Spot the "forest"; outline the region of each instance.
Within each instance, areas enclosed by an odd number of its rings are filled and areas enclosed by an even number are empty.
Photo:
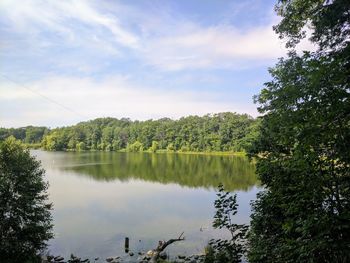
[[[257,136],[258,132],[259,121],[246,114],[240,114],[228,112],[223,113],[209,114],[202,116],[193,116],[183,117],[177,120],[166,118],[155,120],[137,121],[133,121],[127,118],[115,119],[117,118],[100,118],[93,120],[79,123],[72,126],[57,128],[51,130],[45,127],[36,127],[30,126],[22,128],[0,128],[0,140],[3,140],[12,135],[17,139],[27,144],[34,144],[50,151],[83,151],[87,150],[98,151],[128,151],[132,152],[147,151],[154,152],[160,150],[174,152],[174,151],[185,152],[237,152],[246,151]]]
[[[40,144],[43,138],[49,131],[49,129],[45,127],[41,127],[27,126],[28,127],[14,128],[1,128],[0,126],[0,141],[4,141],[7,138],[11,136],[15,137],[16,139],[21,141],[22,143],[34,145],[32,144]]]

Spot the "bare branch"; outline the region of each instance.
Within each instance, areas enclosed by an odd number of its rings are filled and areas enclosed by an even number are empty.
[[[178,241],[182,241],[185,240],[185,237],[183,237],[184,232],[182,232],[180,236],[177,238],[173,239],[169,239],[169,240],[165,242],[166,241],[159,241],[159,243],[156,249],[153,250],[152,257],[150,261],[152,263],[158,262],[157,261],[161,252],[165,250],[166,247],[173,243]]]

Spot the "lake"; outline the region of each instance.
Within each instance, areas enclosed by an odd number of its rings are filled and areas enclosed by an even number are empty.
[[[246,157],[184,154],[167,154],[103,152],[55,152],[31,151],[41,162],[46,171],[46,179],[49,183],[49,199],[54,204],[53,217],[55,238],[49,242],[49,249],[52,254],[67,257],[72,253],[84,258],[105,257],[120,255],[124,255],[124,239],[129,236],[131,252],[147,251],[157,246],[159,240],[166,240],[177,237],[183,232],[187,240],[170,245],[167,250],[170,255],[202,253],[205,246],[211,238],[224,237],[228,233],[212,229],[211,222],[215,211],[213,205],[216,195],[216,187],[222,182],[227,190],[238,194],[239,211],[235,219],[239,223],[249,223],[250,209],[250,201],[255,199],[258,188],[254,165],[250,163]]]

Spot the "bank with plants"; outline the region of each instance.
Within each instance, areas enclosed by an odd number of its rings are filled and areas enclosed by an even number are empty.
[[[116,151],[139,152],[167,152],[229,154],[246,151],[251,145],[258,134],[259,121],[246,114],[240,114],[229,112],[210,114],[202,116],[190,116],[181,118],[177,120],[166,118],[155,120],[135,121],[125,118],[120,119],[112,118],[100,118],[93,120],[79,123],[72,126],[49,129],[45,127],[35,127],[31,126],[22,128],[12,129],[0,128],[0,140],[12,136],[26,144],[40,146],[45,150],[54,151]]]

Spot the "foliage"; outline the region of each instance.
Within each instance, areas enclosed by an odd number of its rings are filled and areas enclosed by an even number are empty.
[[[175,148],[173,143],[169,143],[169,145],[168,145],[166,150],[170,152],[176,151],[175,150]]]
[[[350,127],[350,67],[349,26],[350,2],[341,0],[321,1],[281,0],[277,6],[278,13],[283,16],[281,23],[275,27],[282,37],[289,36],[289,46],[295,46],[303,36],[303,26],[310,22],[314,30],[311,39],[320,48],[314,52],[305,52],[301,55],[291,51],[287,59],[281,59],[275,67],[270,70],[273,80],[265,84],[265,88],[256,99],[260,105],[259,112],[264,113],[258,138],[250,152],[257,160],[257,173],[266,190],[260,194],[254,204],[251,224],[249,262],[350,262],[350,256]]]
[[[86,150],[86,146],[84,142],[80,142],[76,144],[76,150],[78,151],[82,151]]]
[[[228,240],[219,239],[210,241],[207,255],[205,261],[207,263],[219,263],[223,262],[232,263],[237,263],[242,262],[242,258],[246,251],[245,244],[246,234],[247,230],[247,226],[245,225],[233,223],[232,219],[236,214],[238,205],[236,201],[236,195],[232,196],[229,192],[225,192],[225,191],[222,185],[219,186],[219,191],[217,194],[218,198],[215,200],[214,204],[216,211],[214,218],[213,227],[215,228],[228,230],[232,238]]]
[[[0,128],[0,140],[12,135],[23,142],[30,143],[36,143],[41,142],[44,149],[52,151],[73,150],[80,150],[77,144],[83,142],[86,150],[115,151],[126,150],[127,145],[132,145],[137,141],[142,143],[144,150],[155,151],[154,147],[158,150],[203,152],[222,151],[245,151],[252,143],[253,139],[257,136],[258,126],[258,121],[245,114],[241,115],[235,113],[225,112],[211,115],[183,117],[178,120],[173,120],[166,118],[157,120],[137,121],[132,121],[128,119],[101,118],[86,122],[81,122],[76,125],[68,127],[54,129],[50,131],[46,129],[36,135],[35,140],[31,137],[32,130],[43,128],[39,127],[28,127],[16,129],[8,129]]]
[[[55,129],[45,136],[42,144],[45,150],[76,150],[76,144],[79,142],[84,142],[87,150],[117,151],[123,149],[130,150],[128,146],[133,145],[136,141],[140,142],[145,150],[155,151],[159,149],[166,149],[170,151],[192,151],[196,152],[213,151],[243,151],[252,144],[252,138],[256,137],[258,128],[257,121],[247,115],[241,115],[233,113],[220,113],[212,115],[206,115],[202,117],[195,116],[191,116],[177,120],[164,119],[141,121],[133,121],[126,119],[102,118],[80,123],[74,126]]]
[[[190,147],[186,144],[182,145],[179,151],[182,152],[189,152],[190,151]]]
[[[275,31],[279,34],[281,38],[288,38],[287,46],[293,47],[300,42],[300,40],[306,36],[306,26],[311,27],[312,31],[311,41],[318,45],[323,50],[327,49],[340,50],[346,48],[347,49],[350,31],[350,15],[349,11],[350,7],[350,2],[347,0],[278,0],[278,3],[275,8],[278,15],[282,16],[282,20],[278,25],[274,27]]]
[[[148,149],[152,152],[156,152],[159,148],[159,143],[156,141],[152,141],[152,146]]]
[[[46,136],[43,139],[42,144],[43,146],[46,150],[57,151],[64,149],[64,145],[68,144],[69,139],[68,141],[66,134],[67,133],[61,133],[57,130],[54,130],[56,131],[50,133]],[[74,149],[76,144],[75,142],[71,145],[72,149]]]
[[[42,139],[49,131],[49,129],[45,127],[40,127],[26,126],[28,127],[19,128],[15,129],[15,128],[6,129],[4,128],[0,128],[0,141],[5,139],[11,136],[13,136],[17,139],[22,141],[23,143],[30,144],[34,144],[41,143]]]
[[[40,163],[31,156],[28,150],[24,149],[20,142],[16,141],[14,137],[9,137],[0,146],[0,248],[1,262],[39,262],[38,253],[46,247],[45,241],[52,237],[51,212],[51,204],[47,204],[47,196],[46,192],[48,185],[43,181],[44,171],[40,166]]]
[[[141,142],[137,141],[132,144],[128,144],[127,147],[127,151],[132,152],[139,152],[143,151],[143,144]]]

